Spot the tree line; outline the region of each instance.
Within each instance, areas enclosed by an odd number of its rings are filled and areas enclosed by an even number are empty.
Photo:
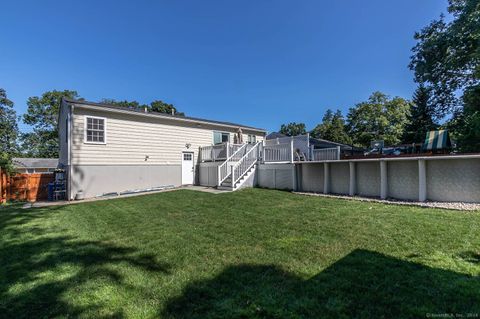
[[[14,108],[14,102],[8,99],[6,90],[0,87],[0,166],[12,170],[11,158],[17,156],[48,158],[57,158],[59,150],[58,131],[58,117],[61,104],[62,98],[77,100],[84,100],[76,91],[68,90],[59,91],[55,90],[46,92],[39,96],[34,96],[27,99],[27,111],[23,116],[18,117]],[[150,112],[156,112],[180,116],[184,116],[184,112],[179,112],[174,105],[159,100],[155,100],[148,104],[142,104],[136,101],[119,101],[112,99],[102,99],[100,103],[119,106],[131,109],[137,109],[142,111],[146,108]],[[29,132],[21,133],[18,126],[19,121],[31,126],[32,130]]]
[[[345,120],[340,111],[327,110],[321,123],[310,132],[314,136],[339,142],[366,147],[371,140],[382,139],[388,144],[422,142],[427,131],[441,127],[449,130],[460,152],[476,152],[480,151],[480,4],[479,0],[449,0],[447,9],[452,18],[448,23],[443,15],[415,34],[416,45],[412,49],[409,67],[414,73],[414,79],[419,84],[411,101],[396,97],[392,99],[380,92],[373,93],[367,101],[360,103],[349,109]],[[290,123],[281,127],[280,132],[289,135],[307,132],[304,123]]]
[[[438,120],[435,116],[431,101],[431,91],[423,86],[419,86],[411,101],[398,97],[391,98],[382,92],[373,92],[368,100],[357,104],[348,111],[346,119],[340,110],[327,109],[320,123],[308,132],[312,137],[326,139],[334,142],[362,147],[366,147],[374,140],[384,140],[386,144],[391,145],[419,143],[424,141],[426,133],[439,127]],[[305,124],[292,122],[281,126],[279,132],[288,136],[292,136],[308,133]]]

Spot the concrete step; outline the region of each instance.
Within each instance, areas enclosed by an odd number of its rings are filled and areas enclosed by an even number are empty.
[[[216,188],[219,190],[225,190],[232,191],[232,188],[231,187],[219,186]]]

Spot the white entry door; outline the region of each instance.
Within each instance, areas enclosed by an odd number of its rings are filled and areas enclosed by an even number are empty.
[[[192,152],[182,152],[182,185],[192,185],[194,182],[194,153]]]

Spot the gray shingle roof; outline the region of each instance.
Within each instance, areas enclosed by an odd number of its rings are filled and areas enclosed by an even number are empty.
[[[283,134],[278,132],[272,132],[268,134],[265,138],[267,140],[273,139],[286,137],[287,136]]]
[[[57,168],[58,164],[58,159],[52,158],[13,158],[12,161],[15,167],[22,168]]]
[[[207,123],[225,125],[234,127],[238,127],[260,131],[266,132],[265,129],[253,127],[235,123],[205,119],[194,117],[175,115],[165,114],[167,113],[151,112],[147,112],[148,115],[160,117],[164,118],[179,119],[179,120],[183,119]],[[86,105],[97,106],[109,109],[123,111],[131,112],[133,114],[146,114],[143,110],[139,109],[135,109],[119,106],[112,105],[103,103],[89,102],[90,101],[77,100],[65,99],[65,102],[70,103],[82,105]]]

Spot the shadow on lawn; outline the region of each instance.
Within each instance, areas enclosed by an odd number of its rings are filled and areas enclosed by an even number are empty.
[[[339,318],[412,318],[416,317],[425,318],[427,314],[460,313],[476,313],[480,315],[480,278],[428,267],[386,256],[375,252],[363,250],[356,250],[309,280],[303,280],[274,266],[241,265],[228,268],[213,279],[194,283],[187,287],[181,296],[170,301],[162,315],[175,318]]]
[[[88,290],[91,285],[92,295],[96,289],[103,286],[130,289],[139,289],[125,281],[123,275],[116,270],[115,266],[120,264],[150,273],[169,273],[169,266],[158,262],[153,255],[140,254],[133,248],[116,246],[108,243],[95,241],[83,241],[67,236],[56,236],[54,232],[35,226],[36,222],[56,212],[54,207],[47,210],[35,209],[26,210],[12,209],[0,209],[0,234],[5,240],[0,241],[0,318],[48,318],[60,316],[78,317],[83,315],[108,318],[123,318],[123,312],[107,313],[100,299],[88,295]],[[77,291],[89,298],[85,306],[72,304],[65,296],[67,292]]]

